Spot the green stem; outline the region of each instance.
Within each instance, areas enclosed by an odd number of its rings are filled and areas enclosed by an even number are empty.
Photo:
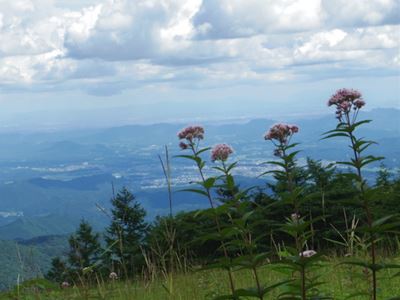
[[[306,300],[306,280],[305,267],[306,266],[302,265],[301,270],[301,286],[302,300]]]
[[[285,167],[284,167],[288,183],[287,184],[288,189],[289,193],[293,195],[294,188],[293,177],[292,172],[290,168],[290,163],[287,159],[286,150],[284,145],[281,145],[282,153],[282,159],[283,157]],[[302,300],[306,300],[306,284],[305,269],[304,265],[303,265],[300,272],[301,288],[301,290]],[[302,243],[299,236],[296,231],[296,233],[295,240],[297,252],[300,253],[301,258],[303,258],[302,249],[303,248]],[[296,215],[299,216],[299,205],[297,200],[296,197],[293,197],[293,202],[294,210]],[[299,222],[298,220],[295,222]]]
[[[217,228],[219,235],[220,233],[221,239],[221,246],[223,250],[224,255],[227,260],[230,260],[225,244],[224,240],[223,242],[221,231],[222,232],[219,220],[216,213],[215,212],[215,206],[214,206],[210,190],[210,188],[205,188],[207,196],[210,206],[214,212],[214,218]],[[228,269],[229,283],[232,294],[235,298],[236,299],[235,293],[235,289],[232,271],[230,267]],[[205,177],[201,167],[200,162],[197,162],[197,166],[203,183],[205,183]],[[194,147],[191,144],[191,148],[195,157],[199,157]]]
[[[261,300],[263,300],[264,299],[262,289],[259,278],[257,270],[257,267],[253,266],[252,269],[253,274],[256,282],[258,293],[258,298]],[[251,238],[249,234],[249,238],[246,238],[246,234],[245,232],[242,236],[243,239],[245,243],[248,247],[248,250],[251,257],[255,256],[254,255],[251,244]],[[221,161],[223,170],[225,172],[223,172],[226,178],[226,182],[228,182],[228,176],[230,175],[227,167],[226,166],[225,161]],[[235,191],[233,190],[229,191],[233,193],[231,194],[234,195]]]
[[[355,144],[356,137],[353,135],[353,131],[350,131],[349,134],[350,139],[356,164],[355,167],[357,172],[358,178],[360,185],[360,195],[363,202],[363,206],[367,217],[367,223],[370,230],[371,248],[371,256],[372,264],[375,265],[376,261],[376,248],[374,237],[372,230],[373,217],[369,205],[368,200],[365,196],[364,181],[362,176],[361,167],[359,164],[360,162],[361,153],[358,150]],[[372,272],[372,299],[375,300],[377,299],[377,284],[376,271],[373,267]],[[347,113],[347,124],[349,127],[351,126],[349,118]]]

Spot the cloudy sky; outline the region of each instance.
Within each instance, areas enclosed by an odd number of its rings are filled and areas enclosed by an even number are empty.
[[[0,0],[0,125],[3,129],[24,126],[44,127],[61,126],[103,126],[116,124],[183,120],[196,122],[207,119],[244,118],[327,113],[326,100],[337,88],[352,87],[362,90],[369,107],[400,107],[400,52],[400,0],[119,0]]]

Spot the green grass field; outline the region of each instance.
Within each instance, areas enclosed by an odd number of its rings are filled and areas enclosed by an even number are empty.
[[[165,280],[162,276],[150,283],[142,281],[132,282],[111,281],[107,280],[89,288],[79,287],[71,287],[62,290],[43,281],[32,282],[16,288],[12,293],[2,294],[0,299],[52,299],[88,299],[149,300],[172,299],[183,300],[212,299],[218,295],[222,295],[228,292],[227,277],[223,270],[204,270],[202,271],[194,271],[187,274],[176,274],[171,281]],[[321,280],[326,283],[319,288],[334,299],[345,299],[351,295],[361,292],[368,292],[366,282],[368,275],[362,268],[346,265],[338,265],[340,261],[336,259],[329,259],[320,270]],[[388,269],[379,273],[379,284],[378,299],[400,299],[400,276],[394,276],[400,272],[400,269]],[[271,284],[288,278],[277,265],[269,265],[260,269],[260,276],[264,284]],[[249,287],[254,285],[252,274],[246,270],[235,271],[235,281],[238,287]],[[264,299],[277,299],[277,295],[284,290],[277,288]],[[368,299],[367,295],[351,298],[354,299]],[[391,260],[391,262],[399,263],[400,258]],[[170,294],[168,290],[172,282],[173,287]]]

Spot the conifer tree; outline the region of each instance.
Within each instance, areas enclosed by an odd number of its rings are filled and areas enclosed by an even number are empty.
[[[46,273],[46,278],[52,281],[56,282],[60,284],[65,281],[66,281],[68,277],[67,266],[65,261],[63,261],[60,257],[56,257],[52,259],[51,263],[51,267],[47,274]]]
[[[378,172],[375,185],[378,187],[387,187],[390,185],[391,175],[385,165],[382,163]]]
[[[134,195],[127,189],[123,188],[111,201],[113,207],[111,211],[112,215],[112,221],[110,225],[107,229],[106,242],[109,249],[109,256],[110,270],[116,272],[121,276],[130,277],[142,269],[144,262],[141,247],[148,226],[144,219],[146,214],[145,210],[141,206],[135,199]]]
[[[83,268],[89,267],[98,262],[99,258],[100,251],[99,234],[93,232],[93,230],[90,224],[84,220],[82,220],[76,232],[70,236],[69,241],[69,247],[68,260],[70,272],[72,273],[73,277],[80,276],[83,274]]]

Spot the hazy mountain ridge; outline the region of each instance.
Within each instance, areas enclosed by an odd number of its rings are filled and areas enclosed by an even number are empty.
[[[2,272],[0,272],[0,290],[8,289],[9,288],[24,280],[37,277],[42,277],[48,270],[51,264],[51,259],[55,256],[64,255],[68,245],[67,240],[67,236],[49,236],[35,239],[35,240],[20,241],[20,242],[0,240],[0,263],[2,267]]]
[[[185,124],[156,124],[152,125],[134,125],[102,129],[91,129],[66,132],[19,134],[0,134],[0,142],[3,146],[0,150],[0,212],[23,212],[25,218],[33,218],[40,223],[40,216],[56,215],[72,219],[71,224],[76,225],[80,218],[85,217],[98,224],[106,224],[107,218],[96,206],[109,207],[109,201],[112,196],[112,182],[118,188],[125,185],[131,189],[147,210],[150,218],[167,211],[166,190],[162,172],[157,155],[162,153],[165,144],[169,145],[172,156],[179,153],[176,134]],[[252,181],[266,169],[260,163],[273,158],[270,144],[263,141],[263,133],[276,121],[258,119],[243,123],[206,125],[206,139],[203,145],[211,145],[221,142],[226,142],[232,145],[235,150],[235,159],[239,160],[238,175],[242,175],[243,181]],[[400,109],[379,109],[362,113],[361,118],[373,119],[372,123],[366,125],[358,134],[378,142],[379,146],[371,146],[371,153],[386,156],[386,164],[390,167],[399,167],[400,147]],[[334,127],[337,121],[330,115],[317,118],[292,121],[300,126],[300,131],[295,140],[301,143],[299,147],[303,150],[300,157],[310,156],[317,159],[338,160],[350,154],[342,151],[346,141],[336,140],[320,140],[322,133]],[[32,231],[26,231],[19,221],[20,217],[1,218],[0,238],[18,238],[17,228],[21,228],[21,237],[28,238],[45,234],[61,234],[70,232],[73,226],[66,226],[53,231],[41,231],[41,224],[32,225]],[[173,159],[172,162],[175,191],[188,182],[197,178],[191,166],[181,160]],[[193,209],[202,207],[207,204],[200,199],[184,193],[174,193],[174,211]],[[4,224],[13,228],[8,234]],[[43,223],[48,225],[47,220],[43,219]]]

